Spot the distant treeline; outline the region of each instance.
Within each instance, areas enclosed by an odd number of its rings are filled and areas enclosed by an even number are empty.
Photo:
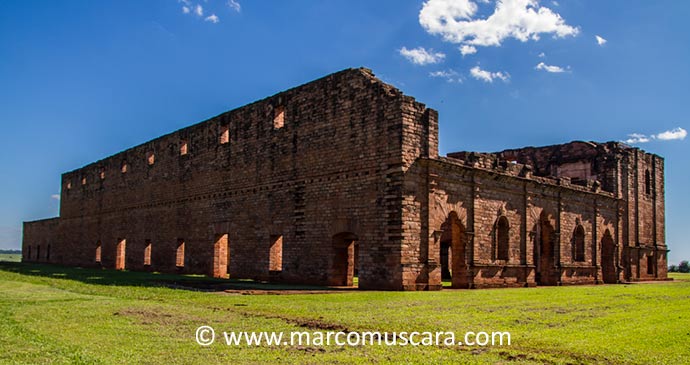
[[[21,250],[0,250],[0,254],[21,254]]]
[[[684,260],[683,262],[682,260],[678,266],[672,264],[669,268],[669,272],[673,272],[688,273],[690,272],[690,265],[688,261]]]

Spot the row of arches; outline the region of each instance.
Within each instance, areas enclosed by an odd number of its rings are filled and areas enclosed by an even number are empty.
[[[450,280],[452,288],[468,288],[472,279],[468,270],[471,262],[473,253],[468,243],[468,237],[465,226],[456,214],[453,210],[441,227],[440,249],[441,273],[442,280]],[[533,252],[532,262],[535,268],[535,280],[537,285],[556,285],[560,279],[560,274],[556,269],[555,230],[546,214],[543,211],[536,225],[532,241],[533,247]],[[507,263],[510,259],[510,225],[508,219],[502,215],[496,221],[493,227],[491,252],[494,261]],[[606,229],[601,239],[601,262],[603,279],[605,283],[617,283],[616,254],[615,242],[610,230]],[[573,260],[577,262],[585,262],[585,229],[578,221],[573,233],[571,243],[573,251]]]
[[[359,237],[353,232],[341,232],[332,236],[330,244],[330,256],[328,262],[327,284],[333,286],[356,286],[355,278],[358,274],[359,254]],[[107,262],[113,262],[116,270],[126,270],[129,263],[140,260],[144,268],[161,263],[155,261],[152,257],[162,259],[166,257],[152,253],[158,250],[150,240],[145,240],[144,249],[135,251],[143,255],[139,258],[129,257],[132,253],[128,249],[126,239],[122,238],[117,240],[114,250],[104,252],[114,252],[114,257],[109,257]],[[231,256],[229,234],[217,235],[213,248],[212,266],[208,271],[209,275],[220,278],[228,278]],[[268,268],[269,274],[279,276],[283,269],[283,235],[270,235]],[[184,268],[186,263],[184,239],[178,239],[173,257],[168,258],[167,263],[172,264],[170,260],[174,259],[174,263],[177,268]],[[98,266],[103,263],[103,245],[99,239],[96,243],[93,253],[94,261]],[[28,250],[31,256],[31,245]],[[169,253],[169,248],[164,251]]]

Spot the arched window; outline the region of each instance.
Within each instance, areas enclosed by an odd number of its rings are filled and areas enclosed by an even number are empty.
[[[645,194],[650,195],[651,193],[651,177],[650,172],[649,170],[645,170]]]
[[[498,220],[496,226],[496,260],[509,260],[509,222],[505,216],[501,216]]]
[[[580,224],[575,229],[573,237],[574,255],[574,261],[582,262],[585,261],[585,233],[584,229]]]

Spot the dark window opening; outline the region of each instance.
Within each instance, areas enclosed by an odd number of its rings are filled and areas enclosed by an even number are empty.
[[[496,260],[509,260],[509,223],[506,217],[503,216],[498,219],[496,227]]]
[[[574,261],[581,262],[585,261],[585,233],[584,228],[580,225],[578,225],[575,230],[573,237],[574,253]]]

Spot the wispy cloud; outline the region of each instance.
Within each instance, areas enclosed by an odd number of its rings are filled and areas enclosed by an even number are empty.
[[[241,7],[240,3],[234,0],[228,0],[227,2],[227,6],[233,10],[237,12],[239,12],[241,11]]]
[[[535,66],[536,71],[537,70],[542,70],[551,73],[560,73],[567,72],[567,69],[565,69],[559,66],[552,65],[548,65],[543,62],[541,62]]]
[[[201,4],[196,1],[188,0],[179,0],[177,2],[182,4],[182,13],[192,15],[207,22],[213,23],[215,24],[220,22],[220,19],[214,12],[207,16],[204,16],[205,12],[204,8]],[[237,1],[229,0],[228,1],[227,5],[238,12],[240,11],[240,5]]]
[[[540,5],[538,0],[504,0],[496,1],[493,13],[486,18],[477,18],[479,7],[476,0],[429,0],[424,3],[419,15],[419,22],[428,33],[442,36],[445,41],[473,47],[482,46],[500,46],[504,40],[512,38],[525,42],[530,40],[538,41],[543,34],[551,34],[556,38],[578,35],[579,28],[568,25],[562,17],[547,7]]]
[[[546,56],[547,55],[543,52],[542,52],[537,56],[540,58],[545,58]]]
[[[454,70],[451,69],[447,70],[443,70],[431,72],[429,74],[430,77],[435,78],[442,78],[451,83],[461,83],[463,82],[463,78]]]
[[[49,197],[51,197],[51,199],[58,200],[60,200],[60,195],[58,194],[53,194]]]
[[[608,42],[606,39],[598,35],[595,35],[595,39],[596,39],[598,45],[601,46],[602,46]]]
[[[402,47],[399,51],[399,53],[411,62],[418,65],[437,64],[445,59],[445,54],[431,50],[427,50],[422,47],[411,49],[407,49],[406,47]]]
[[[684,140],[687,136],[687,131],[680,127],[665,131],[657,134],[648,135],[637,133],[633,133],[628,135],[628,139],[624,140],[625,143],[632,144],[636,144],[645,143],[649,142],[653,140],[665,141],[676,140]]]
[[[491,83],[496,79],[499,79],[503,81],[508,81],[510,77],[509,73],[499,72],[492,72],[481,69],[479,66],[474,66],[470,71],[470,75],[476,79],[486,82]]]

